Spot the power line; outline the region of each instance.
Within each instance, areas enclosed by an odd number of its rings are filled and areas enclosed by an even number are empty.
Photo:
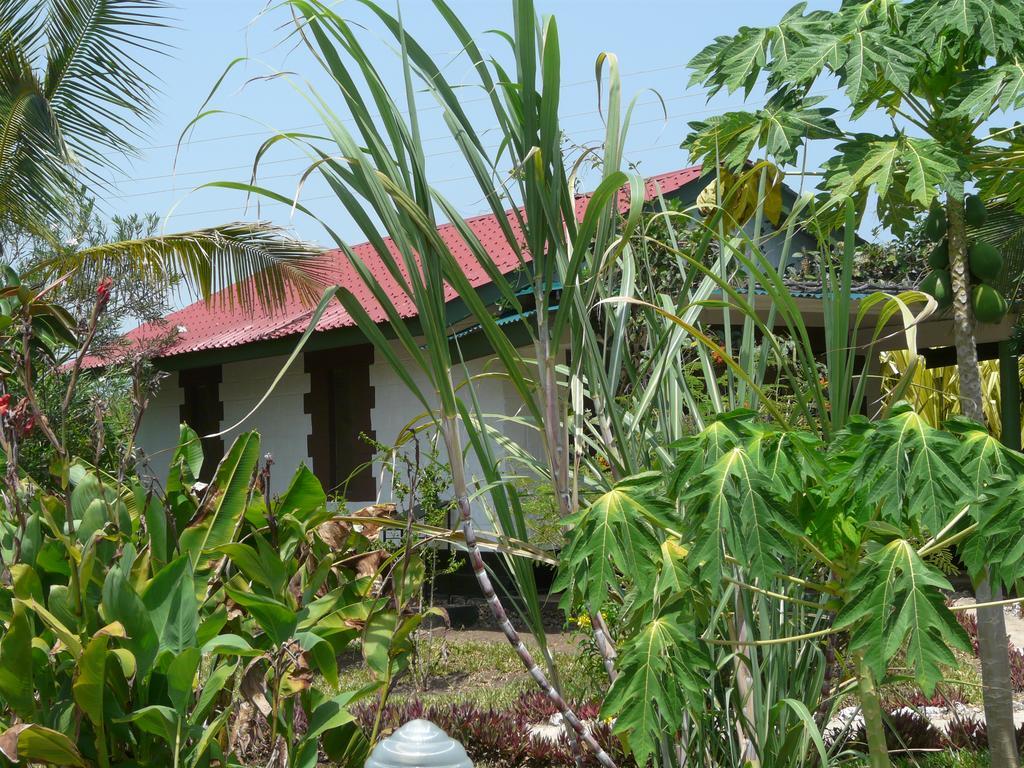
[[[180,216],[184,217],[214,213],[237,212],[240,206],[230,206],[225,208],[175,213],[174,217]],[[634,150],[630,150],[625,153],[627,157],[660,149],[674,147],[678,148],[678,144],[671,142],[657,144]],[[329,193],[299,199],[299,203],[305,205],[306,203],[337,198],[333,193]],[[475,179],[473,175],[462,176],[436,180],[430,183],[435,187],[439,184]],[[261,205],[290,207],[290,204],[274,200],[266,200],[258,198]],[[467,214],[468,217],[476,214]]]
[[[183,144],[193,144],[215,142],[235,138],[266,135],[266,129],[259,131],[243,132],[187,141]],[[640,70],[620,74],[620,77],[627,77],[685,68],[685,64],[675,64],[644,70]],[[173,148],[180,146],[177,142],[173,143],[138,147],[139,151]],[[588,79],[562,84],[559,90],[582,85],[596,83],[595,79],[589,77]],[[317,122],[280,130],[279,132],[286,132],[302,130],[319,126],[323,123]],[[460,104],[482,103],[490,100],[489,95],[479,98],[463,100]],[[442,109],[441,105],[436,104],[417,108],[417,112],[420,113]],[[380,117],[380,113],[370,113],[371,117]],[[696,94],[691,97],[695,98],[703,94]]]
[[[252,167],[252,163],[243,164],[212,169],[205,169],[170,173],[138,178],[122,179],[113,185],[119,187],[124,184],[137,182],[206,174],[224,171],[248,169]],[[663,103],[670,103],[692,97],[691,94],[663,99],[656,99],[644,102],[638,102],[637,106],[659,105]],[[291,158],[283,158],[262,162],[260,166],[305,160],[310,160],[309,155],[299,155]],[[599,110],[594,109],[560,116],[560,120],[565,120],[599,114]],[[450,133],[422,139],[423,143],[453,138]],[[126,197],[123,195],[114,195],[115,198]],[[489,130],[498,130],[497,126]],[[259,135],[268,135],[265,132]]]
[[[163,194],[171,190],[163,189],[158,189],[142,192],[107,196],[108,199],[126,199]],[[683,117],[690,116],[687,114],[674,115],[666,118],[658,118],[642,121],[636,121],[630,124],[636,126],[660,122],[667,123]],[[296,173],[292,172],[258,177],[257,181],[266,181],[283,178],[294,177]],[[463,149],[456,148],[454,149],[433,153],[428,157],[433,158],[462,154]],[[501,145],[497,144],[483,147],[488,150],[495,150]],[[293,158],[293,160],[303,159],[309,161],[310,157],[304,157]],[[206,174],[214,171],[199,171],[195,173]],[[251,168],[249,164],[237,168]],[[591,131],[588,135],[595,133]]]
[[[767,101],[754,104],[741,104],[709,108],[641,121],[631,121],[631,127],[660,123],[666,124],[684,118],[701,116],[749,106],[763,106]],[[121,200],[165,194],[174,190],[164,189],[157,189],[148,191],[106,196],[109,199]],[[226,171],[252,168],[251,163],[217,169],[190,171],[188,175],[203,175]],[[260,167],[301,160],[310,161],[310,156],[298,156],[293,158],[279,159],[260,164]],[[461,154],[462,150],[457,148],[431,154],[429,158],[434,158]],[[283,173],[270,176],[259,177],[257,181],[266,181],[283,178],[294,177],[296,173]],[[564,116],[562,120],[589,115],[598,114],[598,109]],[[667,103],[688,98],[688,94],[663,100]],[[810,95],[824,96],[838,91],[838,88]],[[449,134],[423,140],[428,141],[450,138]],[[643,102],[642,105],[661,104],[660,99],[650,102]],[[147,177],[153,179],[176,176],[176,174],[168,174],[164,176]],[[490,150],[496,149],[501,144],[484,147]]]

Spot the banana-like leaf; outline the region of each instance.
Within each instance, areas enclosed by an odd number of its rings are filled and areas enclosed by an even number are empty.
[[[260,438],[256,432],[248,432],[239,436],[221,462],[209,487],[206,491],[194,518],[180,535],[179,544],[181,551],[188,554],[196,571],[205,570],[213,558],[209,551],[231,541],[244,511],[252,478],[259,458]]]

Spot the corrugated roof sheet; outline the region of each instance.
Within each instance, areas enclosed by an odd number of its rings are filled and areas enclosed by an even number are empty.
[[[162,324],[144,324],[124,336],[133,347],[145,347],[175,331],[173,339],[156,353],[154,357],[165,358],[207,350],[224,349],[301,334],[307,328],[314,309],[292,295],[284,307],[271,311],[260,307],[248,313],[215,295],[209,302],[199,301],[168,315]],[[490,214],[467,219],[467,223],[504,275],[520,267],[515,251],[508,243],[496,217]],[[346,288],[359,298],[370,317],[379,323],[385,319],[384,312],[341,251],[332,249],[321,257],[329,262],[328,270],[337,284]],[[367,264],[403,317],[410,318],[416,314],[415,306],[391,276],[369,242],[353,247],[357,255]],[[445,224],[438,231],[473,286],[479,288],[491,281],[453,225]],[[695,166],[651,177],[646,182],[645,199],[650,202],[659,192],[668,194],[699,178],[702,168]],[[353,320],[338,302],[333,302],[318,322],[317,331],[326,331],[355,325]],[[577,215],[581,217],[589,200],[589,195],[580,195],[576,203]],[[619,206],[624,212],[628,205],[628,190],[619,192]],[[85,365],[98,366],[110,360],[92,357]],[[388,249],[397,256],[398,252],[390,239],[385,239]],[[506,212],[514,231],[519,231],[510,211]],[[455,299],[455,292],[449,287],[446,292],[446,300]],[[126,354],[123,348],[117,356]]]

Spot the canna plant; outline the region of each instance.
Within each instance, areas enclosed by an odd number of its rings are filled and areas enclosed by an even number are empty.
[[[70,455],[62,441],[64,413],[43,413],[33,393],[40,374],[77,346],[76,361],[87,351],[95,321],[109,297],[109,286],[102,284],[82,341],[78,341],[66,313],[10,276],[3,296],[5,385],[17,384],[21,397],[13,402],[9,389],[0,402],[0,428],[4,451],[4,513],[0,518],[0,619],[5,627],[0,649],[0,752],[14,764],[202,766],[242,764],[254,733],[283,766],[312,766],[322,745],[341,760],[357,759],[370,744],[354,724],[349,705],[377,693],[383,704],[390,686],[409,662],[409,634],[422,617],[411,594],[418,594],[423,573],[416,540],[384,565],[372,540],[328,509],[325,492],[307,467],[301,466],[282,497],[270,498],[269,463],[260,466],[260,436],[248,431],[234,440],[208,486],[197,481],[204,460],[199,436],[184,424],[162,491]],[[353,644],[385,654],[387,676],[360,690],[340,692],[336,657]],[[19,448],[35,428],[53,446],[50,478],[27,476],[18,464]],[[64,372],[71,395],[80,373],[74,362]]]
[[[9,760],[63,764],[207,766],[213,761],[232,764],[240,758],[239,732],[256,727],[282,765],[305,766],[315,762],[321,742],[340,743],[338,754],[366,748],[363,735],[353,733],[349,705],[385,687],[384,681],[356,691],[338,691],[337,655],[356,642],[369,654],[384,653],[394,675],[409,658],[408,634],[421,617],[403,596],[419,589],[418,557],[411,550],[391,596],[374,592],[374,573],[360,573],[353,564],[372,556],[371,542],[351,528],[342,537],[317,480],[302,466],[281,498],[270,501],[258,493],[259,436],[241,434],[225,456],[205,491],[194,481],[203,460],[196,434],[185,427],[167,483],[169,502],[133,482],[120,485],[106,474],[74,465],[71,521],[64,521],[58,499],[41,492],[34,495],[17,563],[8,537],[4,553],[13,580],[3,588],[2,614],[7,630],[0,647],[0,694],[5,728],[0,743]],[[392,601],[402,606],[397,626]]]

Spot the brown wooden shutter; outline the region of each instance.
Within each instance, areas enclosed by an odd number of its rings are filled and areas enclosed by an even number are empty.
[[[310,415],[312,431],[308,438],[308,449],[314,472],[326,490],[340,492],[351,501],[370,501],[376,497],[376,486],[369,463],[374,455],[373,448],[360,435],[375,436],[371,421],[371,410],[374,406],[374,392],[370,382],[370,367],[373,361],[373,349],[370,344],[306,353],[305,370],[310,376],[310,391],[305,397],[305,412]]]
[[[178,377],[179,385],[183,391],[183,401],[179,411],[181,421],[187,424],[201,436],[218,432],[223,418],[223,405],[219,392],[219,386],[222,380],[221,365],[179,371]],[[200,480],[208,482],[213,478],[214,472],[224,454],[224,444],[221,437],[202,439],[204,459],[200,474]]]

